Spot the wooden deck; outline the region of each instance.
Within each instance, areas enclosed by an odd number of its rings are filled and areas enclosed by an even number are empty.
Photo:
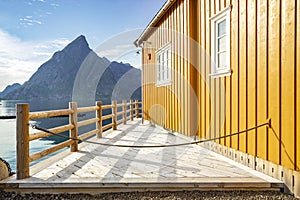
[[[79,152],[70,153],[68,150],[61,153],[39,163],[31,167],[31,177],[21,180],[16,180],[15,177],[0,182],[0,186],[6,190],[18,190],[22,192],[71,192],[79,193],[83,192],[98,193],[103,192],[159,190],[236,190],[240,189],[257,190],[278,190],[283,187],[282,182],[265,175],[222,156],[198,145],[192,145],[176,147],[160,148],[126,148],[102,146],[94,144],[83,143],[79,145]],[[111,144],[144,145],[173,144],[191,141],[191,139],[176,133],[170,133],[160,127],[150,125],[147,121],[142,125],[140,118],[133,121],[127,121],[127,125],[119,125],[117,131],[107,131],[100,140],[95,137],[88,140],[103,142]]]

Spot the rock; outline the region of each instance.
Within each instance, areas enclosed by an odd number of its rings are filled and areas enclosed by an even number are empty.
[[[7,166],[1,159],[0,161],[0,180],[1,180],[5,179],[9,177],[9,171]]]

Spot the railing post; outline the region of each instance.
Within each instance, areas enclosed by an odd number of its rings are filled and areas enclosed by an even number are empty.
[[[130,117],[131,121],[133,121],[134,115],[133,104],[133,100],[130,100]]]
[[[112,125],[113,130],[117,130],[117,101],[115,100],[113,101],[112,102],[112,115],[113,113],[112,121],[113,127]]]
[[[98,138],[102,138],[102,101],[97,101],[96,104],[97,108],[98,106],[99,108],[100,109],[96,110],[96,116],[99,121],[96,124],[96,129],[98,130],[97,137]]]
[[[141,102],[141,112],[142,124],[144,124],[144,113],[143,110],[144,112],[143,107],[143,102]]]
[[[17,119],[16,122],[16,144],[17,142],[16,149],[16,153],[17,157],[16,161],[17,175],[17,179],[23,179],[29,177],[30,172],[29,171],[29,104],[17,104],[17,108],[16,115]]]
[[[138,100],[135,100],[135,110],[136,118],[140,117],[139,116],[139,111]]]
[[[74,138],[78,138],[78,128],[77,124],[78,120],[77,103],[75,102],[69,102],[69,109],[74,111],[73,112],[73,113],[69,115],[69,123],[73,125],[75,127],[69,131],[69,133],[70,137]],[[75,142],[71,145],[70,146],[70,151],[73,152],[77,152],[78,150],[78,141],[76,140],[73,141]]]
[[[123,124],[127,125],[126,124],[127,118],[127,108],[126,110],[127,105],[126,107],[127,101],[125,100],[123,100],[122,104],[123,102]]]

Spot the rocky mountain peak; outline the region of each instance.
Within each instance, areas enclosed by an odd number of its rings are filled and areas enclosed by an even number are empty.
[[[78,37],[69,44],[63,49],[66,51],[73,51],[77,49],[81,49],[82,50],[86,49],[87,50],[92,50],[89,47],[89,46],[85,37],[86,36],[81,35]]]
[[[85,37],[85,36],[82,35],[78,37],[66,46],[63,50],[56,52],[53,56],[53,58],[58,61],[59,61],[65,57],[66,55],[74,59],[74,60],[78,60],[78,58],[86,57],[92,50],[90,48]],[[79,60],[79,62],[82,62],[82,60]]]
[[[131,66],[120,63],[114,62],[111,63],[107,58],[102,58],[90,49],[85,37],[81,35],[74,40],[62,50],[55,53],[50,60],[41,65],[37,71],[32,75],[30,79],[21,86],[5,96],[5,99],[17,99],[41,101],[44,100],[51,101],[55,101],[59,100],[67,102],[72,100],[74,81],[77,80],[77,73],[82,75],[83,90],[87,90],[87,88],[91,88],[91,83],[93,80],[96,84],[94,90],[89,95],[95,93],[95,99],[109,102],[115,86],[122,76],[130,70],[137,71],[137,74],[128,79],[128,83],[123,83],[123,85],[130,85],[131,82],[140,83],[140,71]],[[140,93],[137,98],[140,99]]]

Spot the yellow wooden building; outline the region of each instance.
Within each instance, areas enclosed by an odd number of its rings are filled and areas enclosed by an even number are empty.
[[[201,138],[214,138],[245,130],[269,122],[271,126],[262,126],[238,135],[216,140],[217,151],[229,157],[284,181],[290,190],[300,195],[300,177],[299,173],[300,165],[300,2],[296,0],[168,0],[152,20],[141,35],[135,42],[136,46],[142,47],[143,97],[143,104],[144,118],[167,128],[184,134]]]

